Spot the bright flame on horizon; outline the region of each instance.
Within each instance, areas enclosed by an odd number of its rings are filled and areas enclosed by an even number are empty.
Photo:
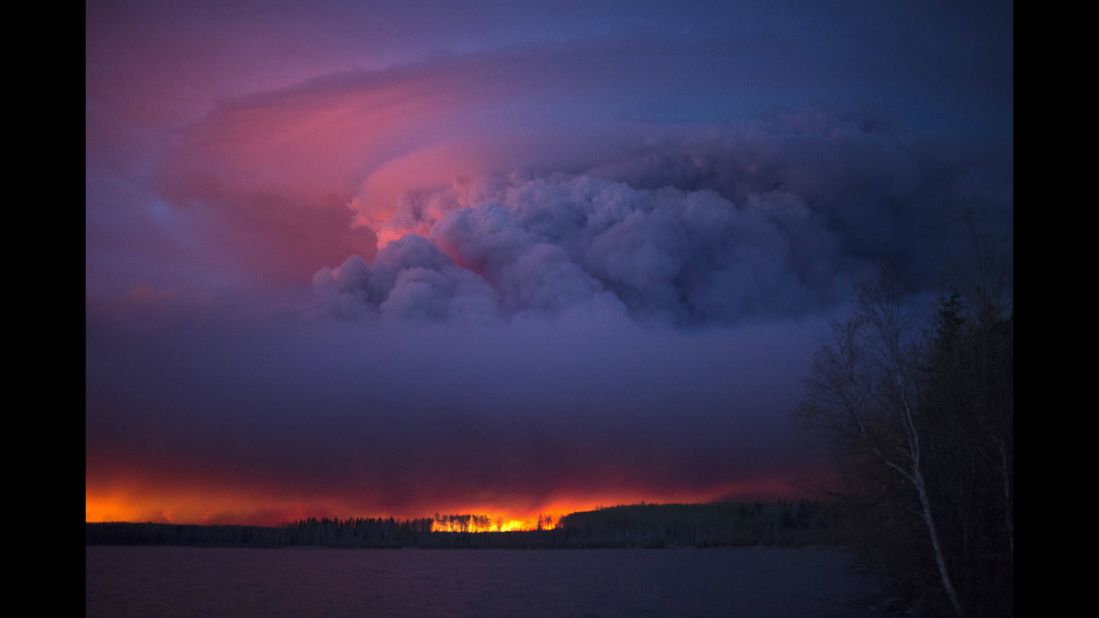
[[[506,519],[502,517],[491,517],[484,515],[467,514],[463,515],[440,515],[436,514],[432,522],[432,532],[449,532],[482,533],[545,530],[552,530],[558,526],[562,515],[545,515],[539,514],[535,519]]]

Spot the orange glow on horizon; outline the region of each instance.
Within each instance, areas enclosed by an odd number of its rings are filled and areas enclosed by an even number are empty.
[[[435,531],[481,532],[520,531],[555,528],[564,515],[618,505],[645,503],[701,503],[727,499],[769,497],[791,497],[789,485],[777,480],[761,480],[703,492],[646,491],[642,490],[599,493],[587,492],[571,497],[519,504],[489,503],[441,504],[427,508],[412,506],[402,509],[367,508],[344,499],[302,499],[193,488],[165,491],[161,488],[150,490],[133,486],[118,486],[105,489],[86,487],[85,522],[147,522],[189,524],[239,524],[272,526],[314,517],[343,518],[351,517],[412,519],[429,518]]]

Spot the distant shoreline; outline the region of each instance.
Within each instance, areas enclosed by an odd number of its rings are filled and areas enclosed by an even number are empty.
[[[555,528],[523,531],[435,531],[431,519],[310,519],[279,526],[219,525],[113,522],[85,524],[85,545],[296,548],[447,549],[694,548],[767,546],[772,547],[840,546],[828,505],[804,500],[799,502],[644,505],[620,506],[566,515]],[[448,516],[450,522],[471,516]]]

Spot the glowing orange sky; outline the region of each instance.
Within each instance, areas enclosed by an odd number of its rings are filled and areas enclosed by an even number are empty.
[[[400,512],[369,512],[347,499],[333,499],[309,502],[285,498],[219,490],[191,490],[177,491],[121,486],[101,491],[86,487],[86,522],[124,521],[173,523],[274,525],[311,517],[395,517],[400,518],[431,517],[436,514],[472,514],[488,516],[493,522],[524,522],[523,528],[531,528],[539,515],[552,516],[554,520],[570,513],[623,504],[704,502],[729,498],[759,499],[787,497],[793,488],[777,480],[729,486],[724,491],[699,493],[681,492],[608,491],[598,495],[552,498],[534,507],[514,507],[504,504],[461,503],[441,504],[427,510]]]

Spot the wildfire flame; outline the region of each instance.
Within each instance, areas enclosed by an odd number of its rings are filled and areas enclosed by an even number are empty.
[[[539,515],[533,519],[506,519],[502,517],[492,517],[484,515],[465,514],[459,515],[442,515],[436,514],[432,522],[432,532],[447,532],[480,533],[521,531],[550,530],[556,528],[559,523],[560,518],[552,515]]]

